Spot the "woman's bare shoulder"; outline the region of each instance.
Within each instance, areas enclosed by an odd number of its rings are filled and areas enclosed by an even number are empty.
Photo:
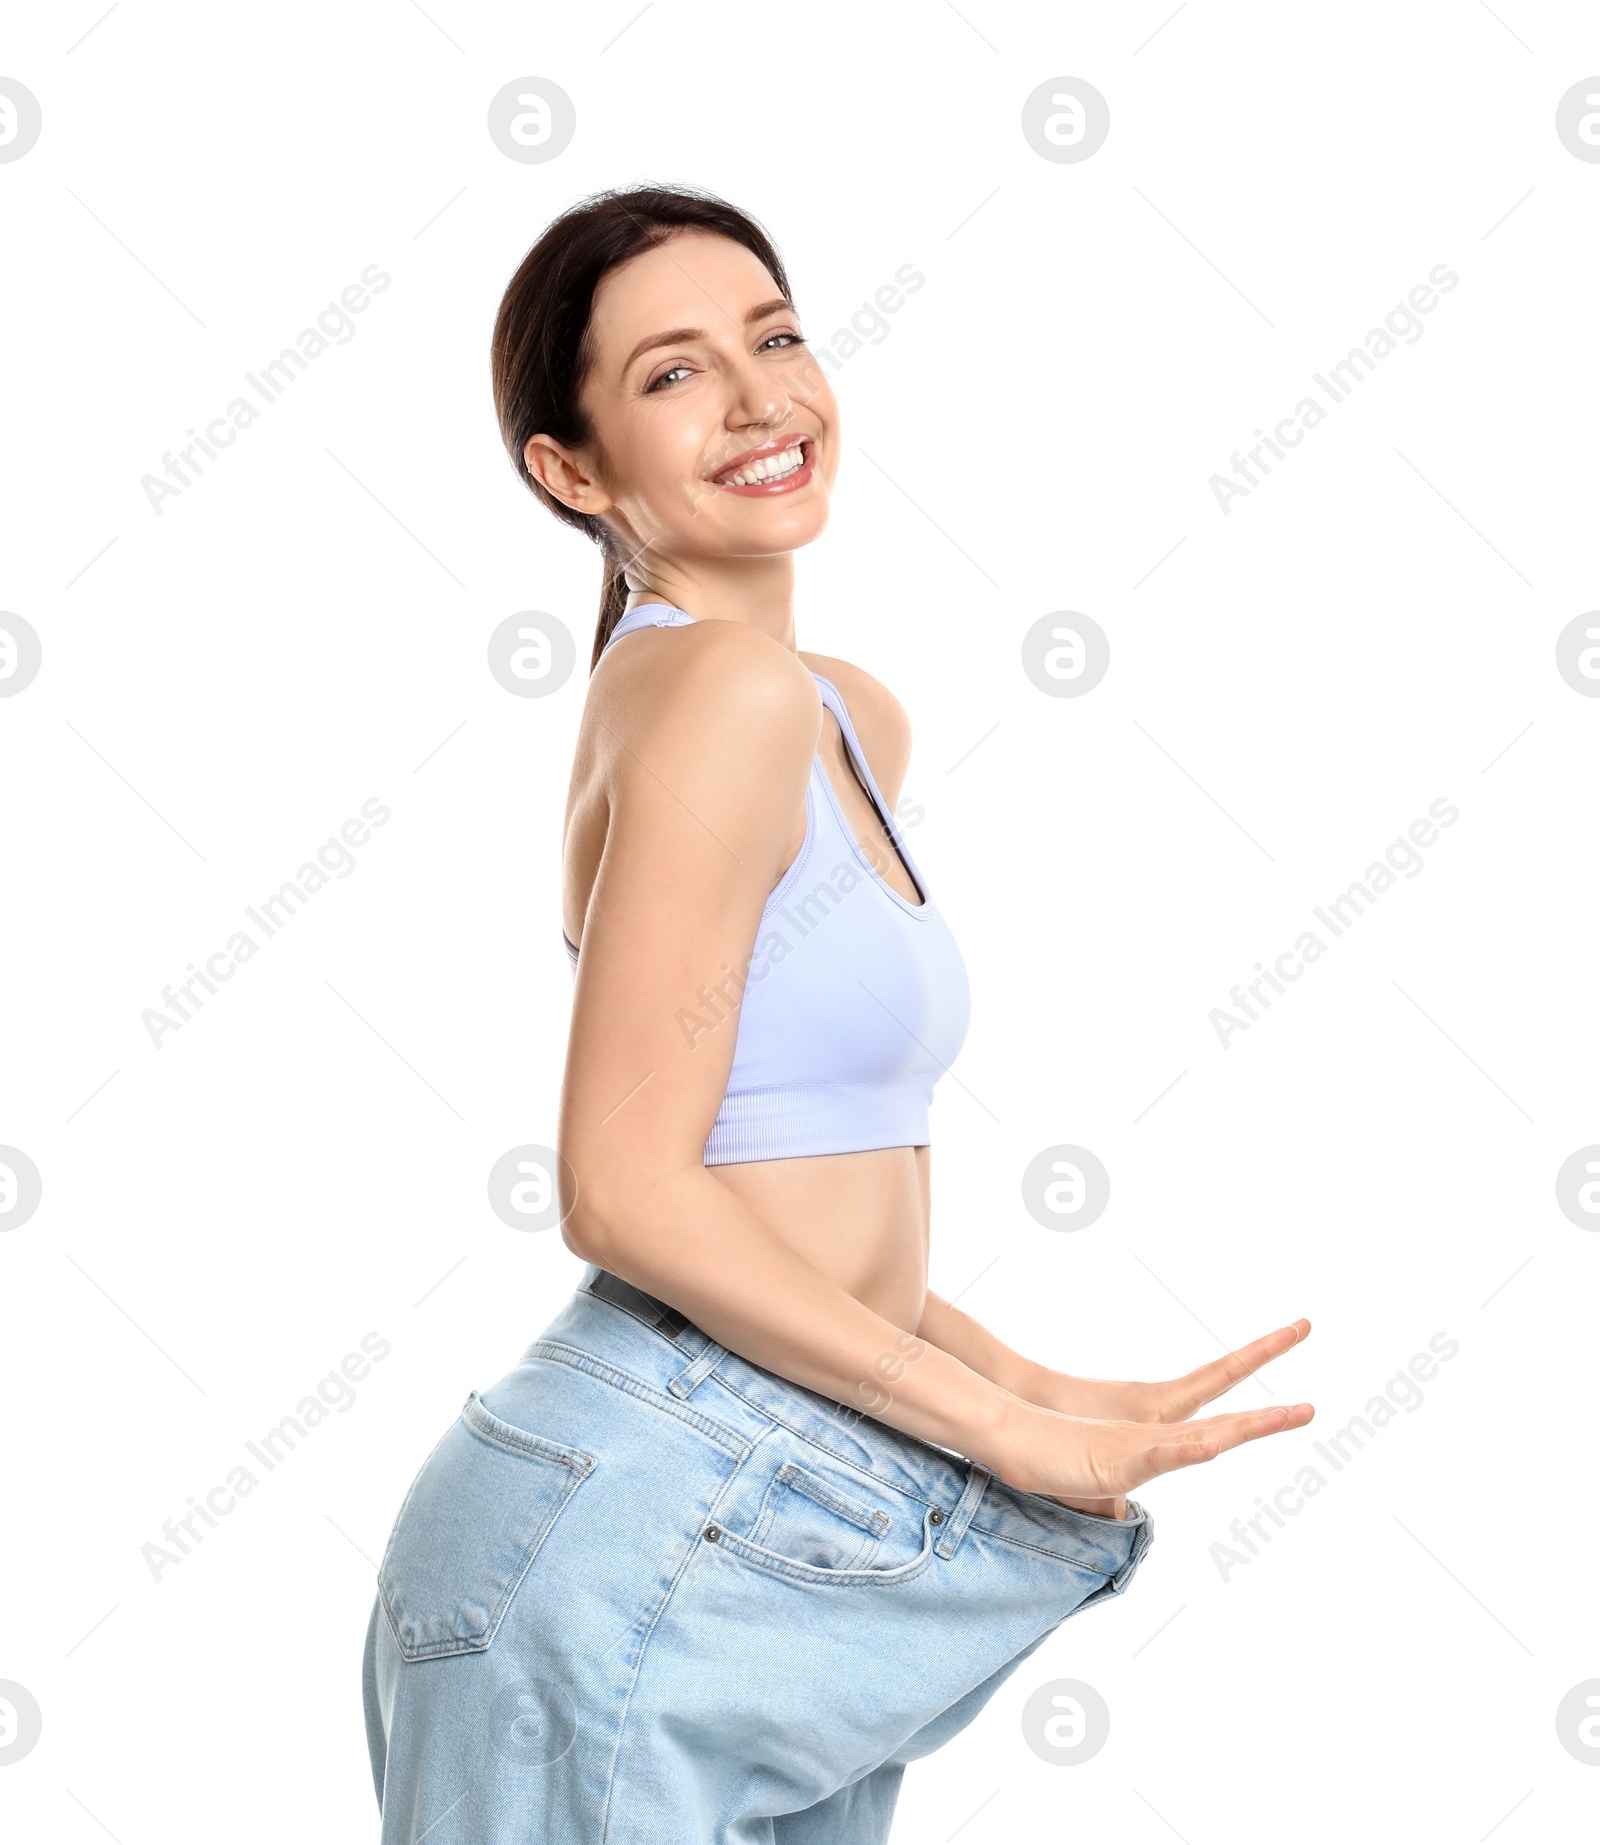
[[[692,756],[712,767],[751,762],[752,749],[762,758],[775,752],[780,759],[801,745],[808,761],[821,719],[821,699],[812,677],[793,652],[744,622],[705,619],[688,626],[642,631],[627,638],[602,661],[592,680],[591,712],[624,748],[624,758],[647,742],[674,761]]]

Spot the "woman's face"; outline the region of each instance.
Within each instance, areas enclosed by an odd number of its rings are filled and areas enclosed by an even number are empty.
[[[529,440],[524,457],[548,488],[579,511],[605,515],[617,529],[624,557],[639,557],[637,577],[649,575],[651,558],[691,559],[788,553],[821,534],[838,463],[838,408],[830,387],[800,333],[800,322],[757,257],[741,244],[717,234],[685,231],[611,271],[597,289],[589,332],[596,355],[580,395],[594,435],[584,450],[568,451],[540,435]]]

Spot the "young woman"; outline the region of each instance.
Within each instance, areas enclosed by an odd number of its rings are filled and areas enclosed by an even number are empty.
[[[1310,1404],[1188,1418],[1309,1332],[1303,1319],[1168,1384],[1079,1379],[1028,1361],[928,1288],[929,1098],[967,1032],[969,995],[961,954],[892,818],[912,741],[903,708],[869,673],[796,648],[793,553],[822,533],[841,452],[838,404],[806,347],[778,252],[747,214],[694,190],[643,188],[589,199],[550,225],[507,288],[491,344],[497,416],[516,467],[545,507],[598,541],[606,557],[600,619],[566,812],[561,908],[575,982],[559,1131],[562,1237],[587,1266],[575,1293],[505,1378],[468,1401],[404,1500],[383,1562],[364,1663],[367,1717],[385,1844],[866,1845],[885,1840],[905,1765],[956,1734],[1064,1619],[1125,1589],[1152,1539],[1151,1515],[1127,1494],[1148,1479],[1310,1420]]]

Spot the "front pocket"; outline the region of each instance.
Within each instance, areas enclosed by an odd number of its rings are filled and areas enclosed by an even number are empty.
[[[886,1587],[908,1582],[922,1574],[934,1559],[940,1514],[923,1506],[920,1530],[911,1521],[919,1503],[888,1490],[873,1504],[871,1485],[852,1476],[836,1476],[817,1466],[786,1461],[768,1482],[755,1518],[747,1530],[733,1531],[718,1521],[703,1528],[702,1535],[713,1547],[769,1574],[803,1583],[844,1588]]]
[[[797,1560],[715,1526],[707,1527],[704,1536],[716,1531],[715,1548],[769,1574],[807,1584],[840,1588],[892,1587],[909,1582],[927,1570],[935,1555],[936,1528],[925,1514],[921,1550],[905,1562],[884,1566],[844,1569],[819,1567]]]
[[[886,1512],[863,1505],[791,1461],[780,1467],[769,1486],[748,1541],[810,1567],[831,1571],[866,1568],[893,1524]]]
[[[458,1418],[425,1461],[401,1507],[379,1571],[379,1592],[403,1657],[414,1660],[487,1650],[554,1519],[595,1465],[593,1456],[512,1426],[489,1413],[474,1390]]]

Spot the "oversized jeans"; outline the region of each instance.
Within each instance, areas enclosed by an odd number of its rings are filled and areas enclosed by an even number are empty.
[[[906,1766],[963,1730],[1016,1668],[1068,1617],[1125,1589],[1154,1536],[1150,1515],[1131,1500],[1123,1522],[1085,1514],[1002,1484],[982,1465],[860,1415],[726,1351],[675,1310],[592,1264],[574,1294],[507,1376],[467,1404],[424,1463],[401,1508],[383,1559],[365,1655],[363,1697],[385,1845],[883,1845]]]

